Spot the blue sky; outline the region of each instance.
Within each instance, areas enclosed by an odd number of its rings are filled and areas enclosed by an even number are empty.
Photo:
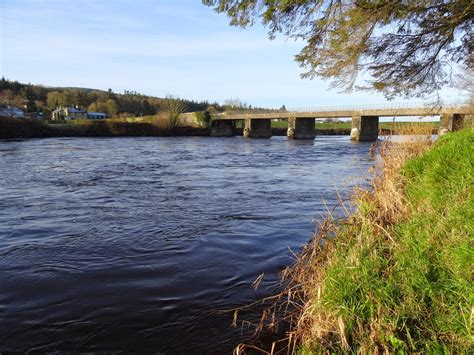
[[[255,106],[278,107],[285,104],[287,108],[342,105],[377,104],[386,102],[382,96],[364,92],[342,94],[336,89],[329,90],[329,83],[319,80],[304,80],[299,77],[301,70],[294,61],[294,57],[304,45],[282,37],[269,41],[265,28],[259,25],[245,30],[229,26],[227,17],[204,6],[197,0],[0,0],[1,75],[9,79],[51,86],[77,86],[104,89],[112,88],[116,92],[131,90],[160,97],[170,94],[189,99],[225,102],[228,98],[237,98]],[[451,88],[441,94],[447,100],[458,99],[458,93]],[[405,102],[401,98],[395,102]]]

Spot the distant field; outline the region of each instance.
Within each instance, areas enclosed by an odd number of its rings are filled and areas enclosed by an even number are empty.
[[[327,129],[352,129],[352,122],[344,122],[342,123],[316,123],[315,125],[316,129],[322,130]],[[395,125],[397,127],[409,125],[427,125],[427,126],[431,125],[437,127],[439,124],[439,122],[396,122]],[[287,120],[282,121],[278,121],[272,120],[272,128],[287,128],[288,124]],[[392,125],[392,122],[382,122],[379,124],[379,128],[386,129],[391,129]]]

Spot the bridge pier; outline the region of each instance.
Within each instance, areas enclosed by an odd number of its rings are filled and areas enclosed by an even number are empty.
[[[233,131],[232,129],[233,125],[233,121],[229,120],[214,120],[212,121],[211,122],[211,130],[210,132],[211,136],[222,137],[228,137],[233,136]]]
[[[314,139],[315,135],[315,118],[302,118],[290,117],[288,120],[288,126],[287,135],[289,139]]]
[[[356,115],[352,117],[352,121],[351,140],[358,141],[376,141],[378,137],[379,123],[379,117],[377,116]]]
[[[271,125],[271,119],[255,119],[247,118],[245,119],[243,135],[246,138],[269,138],[272,136]]]
[[[462,129],[464,126],[465,115],[463,114],[441,114],[440,119],[440,124],[438,134],[441,135],[446,134],[444,133],[456,131]]]

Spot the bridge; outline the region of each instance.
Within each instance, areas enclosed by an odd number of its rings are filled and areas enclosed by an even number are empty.
[[[276,119],[280,120],[284,119],[288,120],[287,136],[291,139],[315,139],[315,118],[352,118],[351,140],[360,141],[375,141],[378,136],[380,117],[399,117],[416,116],[420,117],[435,116],[440,116],[440,134],[461,129],[466,115],[470,114],[468,107],[461,105],[453,105],[447,106],[419,104],[392,104],[390,105],[376,105],[304,108],[293,109],[282,111],[277,110],[264,112],[260,111],[226,112],[218,114],[212,116],[211,129],[211,136],[232,136],[233,122],[243,120],[244,124],[243,137],[260,138],[271,138],[271,120]]]

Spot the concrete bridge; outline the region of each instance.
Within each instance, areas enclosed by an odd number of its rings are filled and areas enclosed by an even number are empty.
[[[288,119],[287,137],[291,139],[315,139],[315,118],[352,118],[351,140],[360,141],[375,141],[378,137],[380,117],[435,116],[440,116],[440,134],[461,129],[464,124],[464,117],[470,113],[467,106],[433,106],[406,104],[395,104],[391,105],[340,107],[328,107],[293,109],[286,111],[227,112],[213,115],[211,125],[211,136],[232,136],[233,122],[243,120],[244,124],[243,137],[260,138],[271,138],[271,119]]]

